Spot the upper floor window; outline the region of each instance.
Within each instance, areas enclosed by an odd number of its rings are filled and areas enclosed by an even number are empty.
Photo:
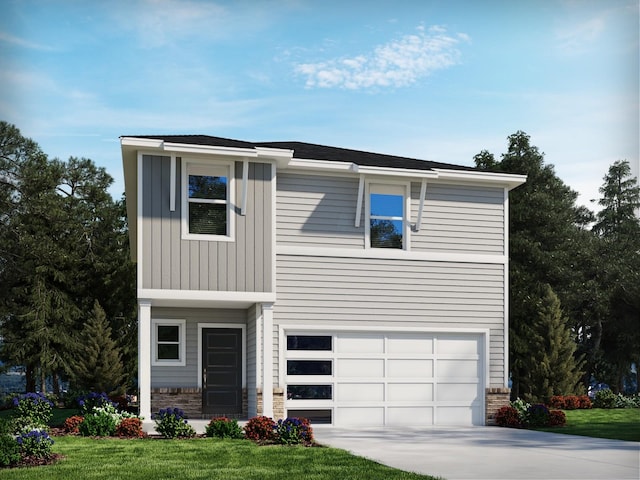
[[[197,164],[185,162],[183,169],[183,238],[203,240],[231,240],[233,235],[231,207],[232,189],[231,165],[211,165]]]
[[[408,218],[407,193],[408,189],[407,185],[380,184],[370,183],[368,194],[368,236],[370,248],[383,248],[406,249],[408,244],[407,236],[409,223]]]

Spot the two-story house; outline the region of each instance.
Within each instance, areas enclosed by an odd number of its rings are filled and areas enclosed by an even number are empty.
[[[239,418],[303,416],[314,422],[341,425],[483,425],[497,406],[508,402],[508,191],[526,181],[524,176],[481,172],[468,167],[298,142],[255,143],[201,135],[187,136],[121,136],[132,257],[137,263],[137,292],[139,308],[139,381],[141,414],[148,419],[152,412],[170,406],[183,408],[192,419],[223,415]]]

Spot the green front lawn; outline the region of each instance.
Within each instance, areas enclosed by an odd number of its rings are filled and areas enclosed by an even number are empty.
[[[595,409],[565,410],[567,421],[567,425],[563,427],[541,428],[537,430],[550,432],[619,440],[633,441],[640,442],[640,409],[636,408],[631,408],[627,409]]]
[[[0,470],[0,476],[5,480],[42,478],[67,480],[104,479],[184,479],[259,480],[301,478],[306,480],[371,479],[435,480],[434,477],[405,472],[381,465],[338,449],[295,446],[258,446],[249,440],[214,440],[209,438],[185,440],[140,439],[132,440],[108,439],[96,439],[68,436],[55,438],[54,452],[63,454],[66,458],[51,466]]]
[[[69,417],[74,415],[78,415],[81,413],[76,409],[70,409],[54,408],[52,411],[52,417],[49,423],[50,426],[62,426],[65,420]],[[10,419],[14,411],[15,410],[10,409],[8,410],[0,410],[0,419]]]

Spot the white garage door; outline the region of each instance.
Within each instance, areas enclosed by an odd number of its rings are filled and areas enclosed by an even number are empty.
[[[360,425],[482,425],[484,421],[483,338],[480,334],[374,333],[337,333],[329,334],[298,332],[286,332],[285,379],[287,394],[286,406],[288,416],[306,416],[316,423],[332,423],[339,426]]]

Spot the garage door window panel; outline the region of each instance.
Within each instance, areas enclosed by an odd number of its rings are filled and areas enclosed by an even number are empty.
[[[333,397],[333,385],[287,385],[287,399],[292,400],[331,400]]]

